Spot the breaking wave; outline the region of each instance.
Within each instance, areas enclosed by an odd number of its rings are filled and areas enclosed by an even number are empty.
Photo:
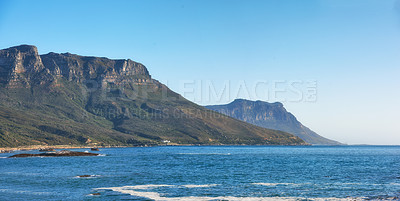
[[[170,188],[179,188],[183,187],[190,188],[197,188],[210,187],[217,186],[217,184],[195,185],[156,185],[151,184],[147,185],[126,186],[118,187],[109,187],[99,188],[93,189],[98,191],[101,190],[109,190],[123,194],[128,194],[132,196],[148,199],[159,201],[179,201],[183,200],[188,201],[213,201],[218,200],[241,201],[292,201],[303,200],[305,199],[311,201],[360,201],[364,198],[316,198],[292,197],[245,197],[223,196],[212,197],[204,196],[194,196],[172,197],[166,197],[159,193],[154,191],[148,191],[144,192],[139,190],[145,190],[161,188],[165,187]],[[253,183],[259,185],[294,185],[291,183]]]

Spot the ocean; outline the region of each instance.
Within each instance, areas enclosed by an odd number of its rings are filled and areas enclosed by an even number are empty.
[[[101,148],[99,152],[102,156],[35,158],[6,158],[17,153],[37,153],[37,151],[22,151],[0,154],[0,200],[141,200],[300,200],[357,200],[400,199],[400,146],[162,146],[158,147]],[[76,151],[86,151],[89,149],[70,149]],[[84,177],[79,175],[91,175]]]

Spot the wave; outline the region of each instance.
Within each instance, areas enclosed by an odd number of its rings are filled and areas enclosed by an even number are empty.
[[[10,193],[19,194],[23,194],[38,195],[50,195],[55,193],[52,192],[38,192],[34,191],[20,190],[4,189],[0,189],[0,192]]]
[[[300,185],[302,184],[290,183],[253,183],[251,184],[256,185],[271,186],[286,185],[286,186],[291,185]]]
[[[231,155],[231,153],[177,153],[180,155]]]
[[[181,187],[190,188],[204,188],[217,186],[219,184],[206,184],[204,185],[180,185]]]
[[[154,188],[167,187],[174,187],[174,185],[159,185],[147,184],[149,185],[144,185],[128,186],[123,186],[122,188],[136,189],[140,189],[142,190]],[[100,189],[108,189],[106,188],[97,188]]]
[[[2,172],[1,174],[11,175],[20,176],[40,176],[44,175],[42,173],[38,173],[24,172]]]
[[[392,185],[400,185],[400,183],[379,184],[359,183],[324,183],[320,184],[304,183],[250,183],[254,185],[271,186],[293,186],[310,185],[329,186],[356,186],[360,185],[365,186],[373,186]]]
[[[87,179],[101,177],[101,175],[80,175],[78,176],[73,177],[76,178]]]
[[[165,197],[161,194],[157,192],[151,191],[146,192],[140,191],[136,191],[139,190],[152,189],[164,187],[173,187],[177,188],[182,187],[190,187],[194,188],[209,187],[216,186],[216,184],[196,185],[154,185],[152,184],[148,185],[125,186],[119,187],[111,187],[97,188],[93,190],[109,190],[123,194],[128,194],[133,196],[138,197],[159,201],[179,201],[183,200],[188,201],[208,201],[219,200],[242,201],[291,201],[304,200],[304,199],[312,201],[360,201],[365,198],[315,198],[293,197],[245,197],[223,196],[214,197],[200,196],[195,196],[173,197]],[[261,184],[267,184],[266,182]]]

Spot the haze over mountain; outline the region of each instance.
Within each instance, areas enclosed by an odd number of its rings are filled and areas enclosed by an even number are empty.
[[[128,59],[113,60],[106,58],[83,56],[67,53],[50,53],[43,55],[39,55],[36,46],[23,45],[0,50],[0,146],[14,146],[40,144],[45,145],[65,144],[82,145],[129,145],[162,144],[165,139],[178,144],[305,144],[303,140],[286,132],[262,128],[220,114],[190,102],[161,83],[151,77],[146,67],[141,64]]]
[[[280,130],[293,134],[299,137],[308,143],[313,144],[321,144],[332,145],[341,144],[341,143],[325,138],[319,135],[305,126],[300,123],[293,114],[287,112],[282,103],[277,102],[275,103],[271,103],[260,101],[253,101],[241,99],[237,99],[232,102],[228,104],[224,105],[214,105],[206,106],[206,108],[213,110],[237,119],[259,126],[266,128]]]

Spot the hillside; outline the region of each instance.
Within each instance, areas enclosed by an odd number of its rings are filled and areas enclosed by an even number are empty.
[[[272,129],[281,130],[286,132],[291,133],[301,138],[306,142],[311,144],[315,144],[336,145],[341,143],[322,137],[302,124],[298,121],[294,115],[286,111],[282,103],[277,102],[275,103],[271,103],[260,101],[252,101],[241,99],[237,99],[232,102],[226,105],[214,105],[206,106],[206,108],[210,109],[240,120],[262,127]]]
[[[288,133],[259,127],[225,116],[192,103],[151,77],[146,67],[141,64],[128,59],[114,60],[106,58],[82,56],[68,53],[51,53],[39,55],[36,46],[23,45],[0,50],[0,147],[9,147],[27,145],[57,145],[61,144],[80,145],[126,145],[133,146],[162,144],[165,139],[177,144],[304,144],[303,140]]]

